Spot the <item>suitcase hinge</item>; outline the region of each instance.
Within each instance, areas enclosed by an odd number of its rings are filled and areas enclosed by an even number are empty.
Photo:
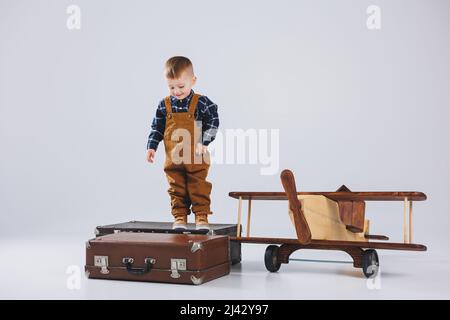
[[[176,279],[181,277],[179,276],[181,276],[179,272],[177,271],[185,271],[186,269],[186,259],[171,259],[171,277]]]
[[[109,274],[108,265],[108,256],[94,256],[94,266],[101,267],[100,273],[105,274]]]

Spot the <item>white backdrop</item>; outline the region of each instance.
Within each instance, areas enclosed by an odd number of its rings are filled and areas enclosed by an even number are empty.
[[[415,204],[414,241],[427,244],[431,254],[447,247],[449,240],[449,145],[450,3],[446,1],[367,1],[363,0],[321,1],[110,1],[102,0],[42,1],[0,0],[0,238],[11,237],[79,235],[91,238],[95,226],[131,220],[171,221],[170,207],[166,181],[162,168],[164,156],[162,143],[153,166],[145,161],[146,142],[155,108],[167,91],[162,71],[164,61],[172,55],[186,55],[193,61],[198,78],[196,91],[206,95],[219,105],[220,129],[280,129],[279,168],[276,175],[260,175],[261,165],[217,164],[211,168],[213,222],[235,222],[237,202],[227,196],[229,191],[282,191],[278,172],[287,167],[296,174],[299,191],[333,191],[343,183],[355,191],[409,190],[426,192],[429,200]],[[295,234],[287,216],[286,202],[254,202],[252,233],[288,237]],[[402,203],[367,203],[367,215],[372,221],[373,232],[387,234],[394,240],[402,241]],[[366,8],[374,4],[381,8],[381,30],[368,30]],[[81,30],[69,30],[66,25],[68,5],[77,5],[81,11]]]

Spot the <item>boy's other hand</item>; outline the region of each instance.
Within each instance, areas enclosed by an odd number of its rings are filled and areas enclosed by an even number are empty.
[[[148,149],[147,152],[147,161],[151,163],[155,162],[154,161],[155,152],[157,152],[153,149]]]
[[[196,154],[199,155],[203,155],[207,153],[207,146],[204,145],[200,143],[199,142],[196,146]]]

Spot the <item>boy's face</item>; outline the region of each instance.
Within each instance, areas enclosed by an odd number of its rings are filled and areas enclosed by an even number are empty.
[[[180,77],[181,78],[175,79],[170,79],[166,78],[168,85],[170,93],[173,96],[180,100],[186,98],[189,94],[196,81],[196,77],[193,73],[188,71],[184,71]]]

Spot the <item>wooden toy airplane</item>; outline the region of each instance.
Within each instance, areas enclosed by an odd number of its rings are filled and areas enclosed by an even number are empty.
[[[278,271],[282,263],[288,263],[290,254],[300,249],[338,250],[346,252],[352,257],[354,268],[362,268],[364,275],[369,278],[377,275],[379,264],[379,258],[375,249],[419,251],[427,251],[426,246],[412,243],[412,202],[426,200],[426,195],[421,192],[352,192],[344,185],[335,192],[297,192],[293,173],[289,170],[283,170],[280,176],[285,192],[230,192],[229,196],[239,200],[238,211],[238,229],[236,237],[231,237],[230,241],[237,241],[243,243],[255,243],[270,244],[267,248],[265,254],[265,265],[268,271],[273,272]],[[252,200],[288,200],[290,214],[296,230],[297,239],[250,237],[251,206]],[[365,213],[365,201],[404,201],[404,243],[380,242],[390,240],[384,235],[369,235],[369,221],[364,219]],[[241,230],[242,200],[248,200],[247,233],[245,237],[241,237]]]

